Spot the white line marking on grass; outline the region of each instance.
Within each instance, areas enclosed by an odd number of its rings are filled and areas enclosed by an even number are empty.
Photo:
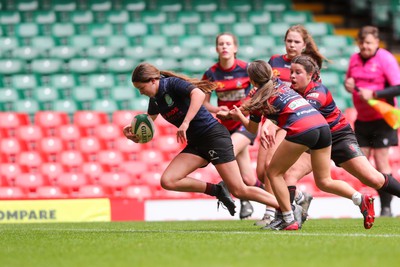
[[[73,228],[54,229],[48,228],[33,228],[29,230],[38,231],[46,231],[50,232],[59,231],[57,232],[66,231],[75,232],[98,233],[158,233],[178,233],[211,234],[233,234],[262,235],[260,234],[266,235],[270,234],[281,235],[304,236],[324,236],[347,237],[369,237],[392,238],[400,238],[400,234],[383,234],[343,233],[306,233],[299,231],[276,231],[260,230],[259,232],[247,231],[230,231],[198,230],[142,230],[128,229],[124,230],[106,229],[95,229]]]

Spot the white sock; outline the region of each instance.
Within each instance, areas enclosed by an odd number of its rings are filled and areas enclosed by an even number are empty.
[[[284,212],[282,212],[283,217],[284,221],[288,223],[293,221],[294,219],[293,211],[291,209],[290,211]]]
[[[275,215],[276,211],[275,208],[270,207],[266,207],[265,214],[267,215],[272,219],[276,218],[275,217]]]
[[[352,199],[353,203],[357,206],[360,206],[362,201],[362,194],[358,192],[355,192],[352,197]]]

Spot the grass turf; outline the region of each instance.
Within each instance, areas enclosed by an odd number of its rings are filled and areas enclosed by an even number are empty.
[[[208,267],[219,266],[319,266],[369,266],[399,266],[400,244],[400,218],[377,218],[373,229],[365,230],[362,225],[362,219],[315,219],[307,221],[302,230],[298,231],[276,232],[261,230],[249,220],[239,221],[139,222],[87,223],[34,224],[0,224],[1,245],[0,256],[1,266],[14,267],[94,266],[98,267],[151,266],[175,267],[182,266],[204,266]]]

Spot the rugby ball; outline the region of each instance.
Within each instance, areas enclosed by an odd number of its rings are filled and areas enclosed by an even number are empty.
[[[132,120],[131,125],[132,129],[132,133],[137,135],[139,138],[139,143],[146,143],[152,140],[154,133],[155,129],[153,121],[147,114],[137,114]]]

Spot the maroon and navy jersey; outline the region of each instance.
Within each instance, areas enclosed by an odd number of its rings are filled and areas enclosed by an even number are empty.
[[[277,86],[279,86],[277,95],[268,99],[268,101],[276,110],[276,112],[272,114],[268,114],[267,117],[279,127],[287,131],[287,136],[293,137],[323,126],[327,125],[325,118],[300,95],[296,92],[283,84]],[[261,122],[261,115],[258,113],[252,113],[250,117],[251,120],[257,122]]]
[[[337,106],[329,90],[323,85],[317,82],[311,81],[306,88],[303,94],[300,93],[308,102],[324,116],[326,120],[330,127],[332,133],[340,130],[349,125],[349,124],[345,117]]]
[[[218,106],[227,106],[229,109],[233,109],[233,105],[240,106],[242,102],[245,98],[250,90],[251,86],[249,78],[247,73],[247,69],[248,63],[240,60],[236,59],[234,64],[231,68],[227,69],[222,69],[218,62],[215,64],[206,71],[203,76],[202,80],[209,80],[217,83],[218,87],[215,91],[217,95],[218,102]],[[230,131],[238,129],[241,125],[240,121],[229,120],[225,120],[220,122]]]
[[[268,62],[272,68],[274,77],[278,78],[288,86],[292,85],[291,84],[290,74],[291,60],[286,57],[288,56],[284,55],[273,55]]]

